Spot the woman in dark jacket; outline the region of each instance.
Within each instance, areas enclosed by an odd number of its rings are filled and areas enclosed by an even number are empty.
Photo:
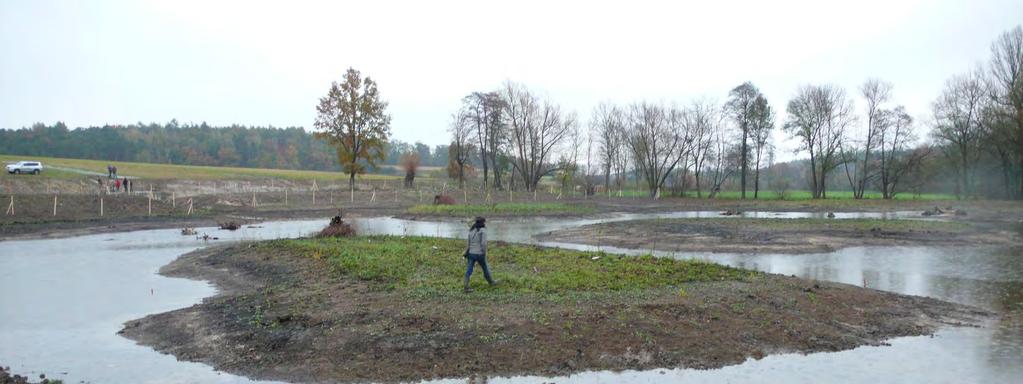
[[[467,258],[467,268],[464,279],[464,292],[471,292],[469,284],[471,276],[473,272],[474,265],[478,262],[484,273],[484,277],[490,285],[494,285],[495,281],[492,278],[486,261],[487,243],[485,227],[485,218],[481,217],[476,217],[474,222],[469,231],[467,249],[464,256]]]

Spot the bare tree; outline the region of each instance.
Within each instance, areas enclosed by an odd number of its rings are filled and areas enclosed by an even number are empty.
[[[729,140],[729,136],[724,130],[716,129],[711,132],[712,144],[712,149],[710,153],[713,163],[711,169],[711,175],[712,177],[711,190],[707,198],[714,199],[721,190],[721,185],[739,169],[741,145],[737,143],[733,143]]]
[[[875,176],[871,159],[872,152],[879,144],[878,140],[881,132],[887,129],[889,124],[890,111],[885,110],[883,106],[891,97],[892,84],[878,79],[870,78],[859,88],[866,103],[867,130],[863,145],[856,151],[861,152],[862,158],[853,159],[851,155],[844,154],[846,175],[849,181],[855,199],[863,199],[868,184]],[[850,164],[854,165],[855,169],[850,172]]]
[[[558,169],[552,162],[552,156],[563,142],[570,134],[576,122],[575,113],[563,114],[559,106],[547,100],[542,101],[522,85],[507,82],[501,92],[504,103],[504,112],[512,150],[514,170],[518,172],[528,191],[534,191],[541,177],[548,175]]]
[[[714,133],[720,129],[721,118],[718,112],[718,107],[715,103],[705,100],[699,100],[693,102],[688,109],[686,115],[686,123],[692,138],[691,150],[689,151],[688,162],[692,166],[697,197],[702,198],[701,177],[706,166],[706,160],[714,153],[713,148],[715,140]]]
[[[623,134],[625,130],[624,113],[618,106],[608,103],[599,103],[593,111],[590,123],[590,129],[597,142],[597,155],[604,174],[604,183],[609,195],[611,190],[611,175],[618,162],[625,144]]]
[[[980,144],[985,132],[982,122],[982,111],[986,93],[983,76],[978,70],[967,74],[956,76],[948,80],[942,93],[933,105],[935,125],[933,132],[935,139],[945,144],[942,148],[946,156],[955,163],[958,175],[957,194],[959,198],[973,196],[973,167],[980,154]]]
[[[1012,189],[1016,198],[1023,198],[1023,26],[1018,26],[1002,34],[991,46],[992,56],[990,64],[990,77],[994,103],[992,118],[998,121],[992,131],[997,137],[993,142],[993,148],[1002,163],[1003,181],[1007,189]],[[1013,162],[1016,169],[1012,170]],[[1010,188],[1010,183],[1015,185]]]
[[[760,187],[760,173],[762,166],[762,161],[765,151],[769,152],[771,147],[770,136],[774,128],[775,120],[775,115],[773,109],[769,104],[763,95],[759,95],[754,102],[753,116],[750,133],[754,150],[754,199],[757,199]]]
[[[684,112],[674,107],[667,110],[663,107],[649,103],[643,102],[631,106],[628,118],[629,135],[628,142],[637,168],[647,185],[651,197],[658,197],[666,179],[688,153],[692,138],[685,130]]]
[[[784,129],[801,141],[801,150],[806,150],[810,156],[812,198],[826,198],[826,186],[827,174],[842,163],[838,153],[843,142],[847,128],[854,120],[852,102],[847,99],[843,90],[831,85],[807,85],[799,88],[795,97],[789,101],[787,108],[788,116]]]
[[[493,170],[494,181],[493,186],[497,189],[501,188],[501,174],[497,166],[499,154],[506,139],[506,135],[503,123],[502,114],[505,105],[501,95],[496,92],[474,92],[463,98],[463,106],[461,114],[473,130],[476,137],[476,147],[479,151],[479,158],[483,173],[483,183],[480,188],[485,191],[489,184],[490,171]]]
[[[741,198],[746,199],[746,191],[750,152],[750,139],[754,134],[757,109],[756,104],[758,98],[762,98],[760,91],[750,82],[746,82],[730,90],[729,99],[725,105],[725,110],[734,122],[739,130],[739,144],[740,180]]]
[[[451,142],[449,146],[449,158],[448,171],[449,177],[457,179],[459,183],[460,188],[464,189],[466,177],[466,168],[471,158],[472,154],[475,150],[473,142],[473,129],[463,115],[459,114],[452,115],[452,122],[449,130],[451,134]]]
[[[922,151],[916,150],[911,150],[910,145],[917,139],[913,131],[913,119],[905,110],[904,106],[899,106],[887,113],[887,123],[878,131],[877,144],[879,159],[877,188],[881,191],[883,199],[893,199],[897,193],[899,184],[905,175],[918,169],[922,162],[930,155],[929,147],[920,147],[927,149]]]
[[[577,124],[573,124],[570,128],[567,142],[568,144],[563,152],[562,152],[558,167],[560,171],[559,179],[562,190],[569,189],[576,178],[580,170],[579,159],[580,152],[586,149],[585,146],[588,139],[586,134]],[[587,184],[587,192],[592,191]]]

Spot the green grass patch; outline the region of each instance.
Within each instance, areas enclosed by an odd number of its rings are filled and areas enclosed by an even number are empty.
[[[11,155],[0,155],[0,163],[8,163],[26,159],[43,162],[44,169],[42,176],[63,178],[80,177],[96,177],[74,172],[74,171],[91,172],[106,175],[106,165],[117,166],[119,175],[150,179],[186,179],[205,180],[273,178],[294,180],[347,181],[346,176],[339,172],[231,167],[201,166],[92,160]],[[385,180],[399,179],[398,176],[368,174],[357,176],[363,180]],[[50,167],[66,168],[72,171],[59,171]]]
[[[407,213],[420,214],[426,214],[470,217],[475,216],[483,216],[496,214],[503,215],[525,215],[577,213],[581,214],[590,213],[594,211],[591,207],[561,203],[538,203],[512,203],[445,205],[416,205],[408,209]]]
[[[755,218],[733,217],[715,218],[653,219],[659,223],[672,223],[727,227],[761,227],[766,230],[775,231],[841,230],[858,231],[869,231],[873,229],[879,229],[883,231],[959,231],[973,228],[968,222],[952,221],[893,219],[843,219],[809,218],[788,219],[782,218]]]
[[[675,292],[682,283],[701,281],[742,280],[756,276],[760,273],[700,261],[682,260],[644,256],[635,257],[503,243],[491,243],[487,259],[493,275],[501,283],[490,291],[498,295],[519,294],[555,295],[594,292],[630,292],[668,288]],[[366,237],[281,240],[265,243],[269,246],[294,250],[306,257],[323,260],[339,274],[371,282],[380,289],[395,290],[415,295],[430,295],[459,292],[466,262],[462,255],[466,247],[463,240],[424,237],[371,236]],[[474,275],[475,284],[482,284],[482,276]]]

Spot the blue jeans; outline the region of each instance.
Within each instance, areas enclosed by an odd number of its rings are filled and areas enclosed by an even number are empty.
[[[474,264],[478,263],[483,270],[484,276],[488,283],[493,284],[493,280],[490,273],[486,260],[486,254],[474,254],[470,253],[466,255],[467,263],[467,269],[465,275],[466,282],[469,279],[473,272]]]

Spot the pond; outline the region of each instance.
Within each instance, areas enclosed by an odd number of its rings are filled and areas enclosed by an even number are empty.
[[[798,255],[681,253],[657,253],[665,257],[695,258],[770,272],[852,284],[895,292],[933,297],[994,310],[999,314],[982,328],[944,328],[933,337],[910,337],[891,340],[891,346],[858,348],[844,352],[804,355],[781,354],[715,370],[664,369],[636,372],[588,372],[552,379],[556,382],[782,382],[818,382],[822,380],[869,383],[896,381],[925,382],[1014,382],[1023,375],[1023,250],[999,248],[871,247],[850,248],[831,253]],[[181,362],[116,335],[125,321],[194,304],[216,292],[208,283],[162,277],[155,272],[178,256],[205,245],[172,229],[93,235],[61,239],[0,241],[0,360],[18,373],[42,372],[66,382],[205,383],[246,383],[249,379],[219,372],[203,364]],[[616,214],[594,219],[496,220],[488,224],[491,239],[535,243],[532,235],[558,229],[600,222],[650,218],[718,216],[718,212],[684,212],[657,214]],[[388,218],[361,218],[351,220],[360,233],[461,237],[467,226],[459,221],[416,221]],[[267,222],[231,232],[202,227],[198,230],[222,238],[211,243],[302,236],[322,228],[326,220]],[[837,218],[914,217],[915,212],[887,214],[840,214]],[[551,377],[492,378],[488,382],[551,382]],[[803,213],[745,213],[749,216],[799,218],[820,215]],[[600,247],[602,251],[632,254],[644,251]],[[589,250],[597,247],[568,244],[544,244]],[[438,382],[466,382],[458,379]]]

